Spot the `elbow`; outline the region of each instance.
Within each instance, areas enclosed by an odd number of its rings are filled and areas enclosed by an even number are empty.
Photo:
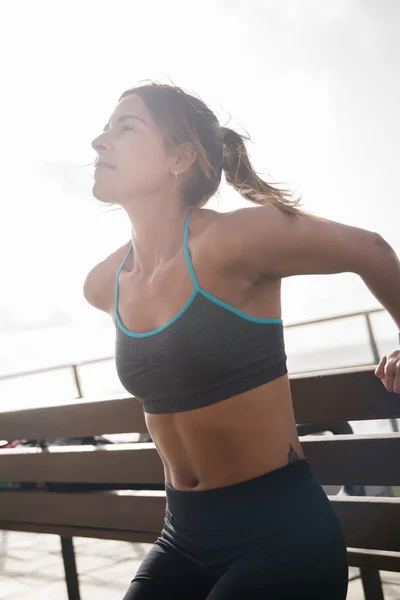
[[[390,244],[378,233],[373,233],[374,239],[374,245],[379,251],[383,251],[386,254],[392,255],[392,256],[396,257],[395,251],[394,250]]]
[[[382,237],[382,235],[376,232],[372,232],[373,237],[373,241],[376,246],[384,248],[390,247],[390,246],[386,240]]]
[[[400,265],[399,260],[393,248],[381,235],[376,233],[374,236],[374,246],[375,250],[372,254],[371,263],[378,271],[382,272],[382,270],[387,269],[392,270],[394,274],[394,272],[398,272],[399,266]]]
[[[356,261],[351,270],[363,278],[368,277],[377,272],[381,271],[383,267],[394,262],[398,263],[397,257],[391,245],[379,234],[374,232],[368,231],[364,244],[360,245],[356,254]]]

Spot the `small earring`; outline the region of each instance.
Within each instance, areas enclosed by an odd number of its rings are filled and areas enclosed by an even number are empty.
[[[175,173],[175,181],[177,181],[178,174],[176,170],[175,171],[174,175]]]

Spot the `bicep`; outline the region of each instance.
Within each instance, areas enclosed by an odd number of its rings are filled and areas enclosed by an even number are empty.
[[[352,272],[362,275],[377,257],[377,247],[382,239],[377,233],[325,219],[315,219],[309,216],[300,214],[296,217],[289,215],[274,207],[257,207],[245,209],[241,216],[242,228],[238,233],[244,261],[248,268],[255,270],[258,275],[280,278],[297,275],[316,274],[331,274],[345,272]]]
[[[129,241],[111,254],[104,260],[97,264],[90,270],[85,279],[83,285],[83,294],[87,302],[96,308],[105,312],[109,313],[113,303],[114,299],[116,275],[119,267],[129,248],[131,242]]]
[[[107,295],[107,287],[105,277],[104,266],[100,263],[93,268],[87,275],[83,284],[83,295],[87,302],[92,306],[100,310],[107,312],[108,308]]]

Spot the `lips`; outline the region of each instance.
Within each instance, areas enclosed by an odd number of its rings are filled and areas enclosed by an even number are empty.
[[[116,169],[116,166],[111,164],[104,161],[97,161],[95,165],[95,168],[101,168]]]

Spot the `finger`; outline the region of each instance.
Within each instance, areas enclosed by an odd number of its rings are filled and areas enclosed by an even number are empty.
[[[380,378],[382,378],[384,374],[384,368],[387,359],[386,356],[383,356],[380,361],[375,371],[375,375]]]
[[[400,361],[398,361],[396,367],[395,376],[393,384],[393,391],[396,393],[400,393]]]
[[[394,362],[390,362],[390,361],[386,363],[384,370],[384,375],[383,382],[385,386],[388,391],[393,392],[394,378],[395,380],[396,370],[396,363]]]
[[[387,356],[383,356],[380,361],[375,371],[375,375],[379,378],[382,379],[384,375],[384,368],[386,364],[387,360]]]

